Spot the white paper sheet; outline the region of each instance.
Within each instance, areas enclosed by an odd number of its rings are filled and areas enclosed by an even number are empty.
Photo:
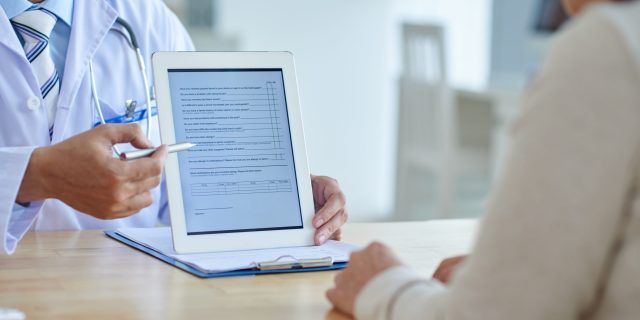
[[[314,259],[332,257],[334,262],[347,262],[351,252],[358,249],[358,246],[331,240],[321,246],[266,249],[257,250],[188,254],[177,254],[173,247],[170,227],[163,228],[128,228],[118,229],[117,233],[133,241],[195,268],[203,272],[212,273],[254,268],[257,263],[271,261],[286,255],[292,256],[299,260],[304,259]]]

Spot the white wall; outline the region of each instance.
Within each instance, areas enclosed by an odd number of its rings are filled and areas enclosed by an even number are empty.
[[[315,174],[326,174],[337,178],[347,194],[353,220],[377,218],[388,213],[392,205],[394,121],[392,88],[390,84],[390,31],[391,19],[390,0],[333,0],[311,1],[283,0],[219,0],[217,28],[221,33],[238,35],[241,50],[282,50],[291,51],[295,54],[311,172]]]
[[[337,178],[346,192],[353,221],[372,220],[388,217],[392,209],[395,178],[396,122],[396,81],[400,65],[400,21],[407,16],[413,20],[442,22],[449,29],[451,57],[450,66],[454,83],[460,86],[475,87],[482,86],[486,82],[488,67],[490,0],[301,0],[218,0],[216,32],[237,36],[241,50],[286,50],[295,53],[311,171],[315,174],[326,174]]]

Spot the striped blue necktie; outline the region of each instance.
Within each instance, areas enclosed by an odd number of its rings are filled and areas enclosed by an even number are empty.
[[[13,26],[20,34],[24,41],[24,50],[39,84],[44,106],[47,112],[50,137],[52,135],[60,84],[60,79],[50,54],[49,43],[49,38],[57,19],[55,15],[43,9],[36,9],[34,10],[28,10],[11,19]]]

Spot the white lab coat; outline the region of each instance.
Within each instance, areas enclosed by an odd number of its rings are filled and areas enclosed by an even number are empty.
[[[126,99],[137,99],[142,106],[145,100],[144,89],[133,52],[124,38],[112,29],[121,27],[113,22],[119,16],[130,23],[137,36],[147,66],[151,66],[150,57],[155,51],[184,51],[193,50],[193,45],[185,29],[160,0],[144,1],[116,0],[75,0],[72,26],[64,73],[54,125],[53,140],[49,141],[46,109],[33,102],[42,100],[37,80],[9,21],[0,6],[0,236],[3,249],[0,254],[13,252],[18,241],[29,230],[59,230],[110,229],[122,227],[150,227],[155,225],[159,219],[168,219],[166,197],[160,187],[153,190],[154,204],[131,217],[109,221],[102,221],[74,210],[60,201],[53,199],[35,202],[25,209],[15,204],[15,199],[32,151],[36,147],[57,143],[92,128],[96,120],[92,105],[88,68],[88,60],[93,59],[97,86],[102,106],[106,117],[124,114]],[[148,75],[151,79],[151,71],[148,67]]]

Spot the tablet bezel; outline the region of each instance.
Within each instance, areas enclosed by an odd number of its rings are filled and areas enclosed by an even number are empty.
[[[160,128],[162,143],[169,144],[176,143],[169,83],[169,69],[282,69],[293,153],[298,189],[298,196],[302,217],[302,228],[295,229],[196,235],[187,235],[186,222],[177,154],[169,154],[165,167],[166,181],[174,248],[177,253],[187,253],[243,250],[267,248],[304,246],[313,245],[314,229],[312,225],[312,219],[315,212],[306,150],[293,55],[289,52],[156,52],[152,57],[153,70]]]

